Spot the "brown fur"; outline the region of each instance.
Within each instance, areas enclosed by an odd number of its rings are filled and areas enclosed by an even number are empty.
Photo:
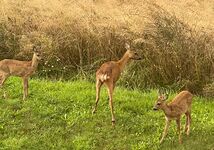
[[[38,52],[34,52],[34,53],[33,57],[31,61],[22,61],[10,59],[5,59],[1,61],[0,62],[0,72],[1,76],[0,77],[0,87],[2,87],[4,83],[9,76],[17,76],[22,78],[23,80],[23,99],[25,99],[27,97],[28,93],[28,78],[36,71],[40,58],[40,56]]]
[[[107,86],[109,98],[109,105],[111,110],[112,118],[112,122],[113,126],[115,124],[115,120],[113,106],[113,98],[112,98],[114,87],[115,89],[115,85],[120,76],[120,75],[128,61],[131,59],[135,59],[136,60],[141,59],[137,53],[129,49],[129,45],[127,49],[127,50],[123,57],[118,61],[113,61],[107,62],[101,65],[101,67],[97,70],[96,75],[96,101],[95,106],[92,112],[93,113],[95,113],[99,99],[100,93],[100,89],[103,84],[103,83]]]
[[[169,103],[167,105],[166,101],[165,103],[166,97],[165,95],[160,95],[154,107],[154,110],[156,110],[160,109],[164,111],[166,119],[166,123],[165,130],[164,130],[162,138],[160,142],[162,143],[167,133],[171,120],[176,120],[178,133],[179,135],[179,142],[182,143],[181,135],[180,130],[180,120],[182,115],[185,114],[186,116],[186,120],[185,131],[188,136],[190,131],[191,117],[191,107],[193,95],[188,91],[182,91]]]

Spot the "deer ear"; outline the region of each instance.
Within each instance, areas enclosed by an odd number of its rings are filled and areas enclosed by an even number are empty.
[[[164,98],[163,99],[163,100],[167,100],[168,98],[169,93],[167,92],[163,89],[158,89],[158,95]]]
[[[167,100],[168,99],[168,95],[170,94],[167,93],[165,94],[164,95],[164,100]]]
[[[158,89],[158,91],[157,92],[160,97],[161,95],[162,97],[163,93],[162,89]]]
[[[130,49],[130,45],[126,43],[125,42],[125,47],[128,51]]]
[[[41,49],[42,47],[40,43],[38,46],[38,49]]]
[[[35,51],[36,53],[36,47],[34,45],[32,49],[34,53]]]
[[[33,48],[33,52],[38,52],[38,47],[34,45]]]

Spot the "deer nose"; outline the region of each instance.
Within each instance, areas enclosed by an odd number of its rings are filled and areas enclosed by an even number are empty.
[[[132,59],[136,60],[140,60],[143,59],[139,56],[138,56]]]
[[[159,110],[155,107],[153,107],[153,109],[154,111]]]

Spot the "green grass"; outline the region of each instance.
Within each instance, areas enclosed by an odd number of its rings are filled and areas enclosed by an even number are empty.
[[[183,144],[179,146],[175,122],[171,124],[169,132],[163,144],[159,145],[159,140],[163,131],[165,121],[163,111],[156,112],[152,110],[153,104],[156,99],[156,91],[151,91],[146,93],[136,90],[131,91],[123,88],[116,88],[114,95],[114,103],[116,115],[116,125],[114,129],[111,125],[111,118],[106,91],[104,87],[101,93],[101,97],[97,112],[95,115],[90,114],[95,101],[95,84],[84,81],[64,82],[57,81],[35,80],[30,80],[30,95],[26,101],[22,101],[22,86],[20,78],[11,78],[6,82],[4,90],[6,90],[9,98],[0,100],[0,149],[34,149],[38,150],[51,149],[103,149],[107,150],[112,149],[118,150],[143,149],[153,150],[154,149],[180,149],[211,150],[214,146],[214,101],[208,100],[201,98],[195,97],[192,108],[192,121],[191,132],[189,138],[183,133]],[[184,117],[181,122],[184,126]],[[170,95],[172,98],[174,95]]]

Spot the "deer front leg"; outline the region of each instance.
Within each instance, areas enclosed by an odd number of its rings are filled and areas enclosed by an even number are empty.
[[[160,143],[162,143],[166,135],[167,135],[168,129],[170,125],[171,119],[170,121],[167,117],[166,119],[166,122],[164,130],[162,137],[160,141]]]
[[[177,130],[179,138],[179,143],[181,144],[182,143],[181,134],[180,130],[181,126],[180,118],[179,117],[176,121],[177,125]]]
[[[94,108],[92,112],[93,115],[96,111],[99,100],[100,94],[100,89],[103,83],[98,79],[97,78],[96,85],[96,100]]]
[[[113,96],[112,98],[114,86],[113,83],[107,83],[108,90],[109,100],[109,105],[111,110],[112,120],[112,124],[114,127],[115,123],[114,111],[113,104]]]
[[[6,80],[10,75],[8,74],[2,74],[0,85],[2,87],[4,84]]]
[[[6,80],[9,76],[8,74],[2,74],[0,82],[0,88],[3,89],[3,88],[3,86]],[[8,97],[7,96],[5,91],[3,90],[4,95],[3,93],[4,98]]]
[[[2,89],[3,93],[3,97],[5,98],[6,97],[6,93],[5,92],[3,89],[3,82],[2,84],[3,79],[3,75],[1,75],[0,78],[0,89]]]
[[[189,112],[188,115],[188,124],[186,134],[189,135],[190,134],[190,130],[191,118],[191,112]]]
[[[191,117],[191,112],[189,111],[185,113],[186,117],[186,118],[185,128],[184,133],[185,131],[188,136],[190,131]]]
[[[28,78],[23,78],[23,100],[25,100],[28,94]]]

